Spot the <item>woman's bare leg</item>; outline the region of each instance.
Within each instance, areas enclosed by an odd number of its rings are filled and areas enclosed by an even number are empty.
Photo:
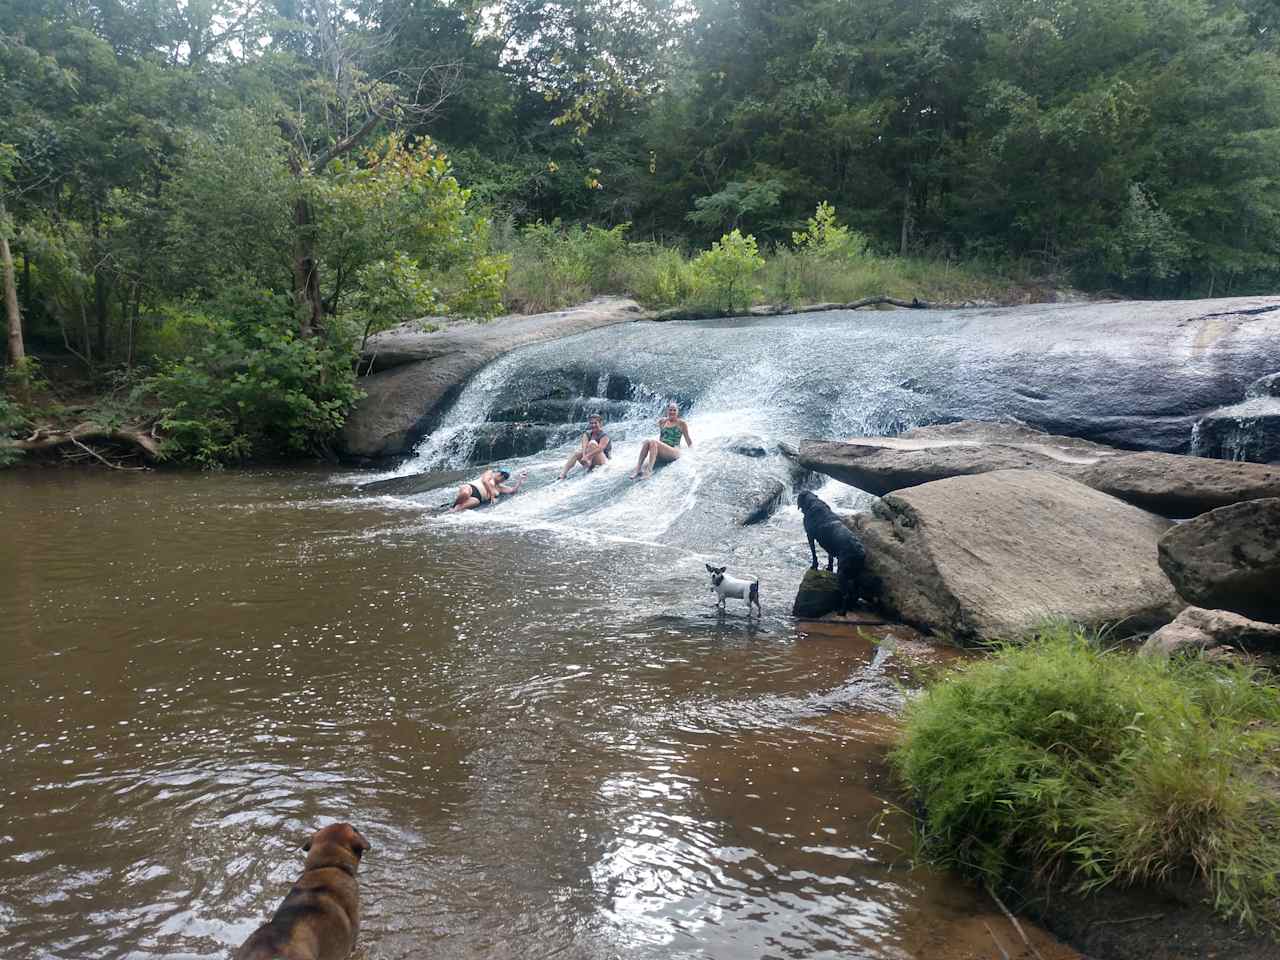
[[[459,488],[458,494],[451,510],[455,512],[470,509],[480,505],[481,501],[473,495],[471,485],[467,484]]]
[[[633,479],[640,477],[643,466],[647,458],[651,444],[657,442],[652,440],[645,440],[642,445],[635,469],[631,475]]]
[[[575,450],[566,461],[559,475],[559,479],[564,479],[576,464],[580,462],[581,453]]]
[[[651,441],[652,445],[650,449],[644,473],[647,476],[651,475],[655,462],[659,458],[665,462],[673,461],[679,458],[681,454],[680,449],[672,447],[660,441]]]

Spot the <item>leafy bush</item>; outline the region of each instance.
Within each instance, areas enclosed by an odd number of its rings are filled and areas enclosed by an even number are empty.
[[[1062,874],[1077,889],[1092,890],[1113,882],[1142,884],[1190,870],[1206,884],[1220,913],[1250,922],[1280,923],[1280,796],[1265,781],[1279,773],[1275,748],[1280,739],[1280,689],[1244,667],[1215,667],[1199,661],[1164,661],[1102,650],[1096,639],[1060,625],[1020,646],[1004,646],[988,659],[953,670],[909,707],[903,734],[892,760],[922,806],[921,836],[926,853],[995,887],[1017,875],[1018,864],[1028,861],[1044,876]]]
[[[355,336],[348,326],[331,321],[323,335],[304,340],[297,337],[295,318],[290,297],[240,285],[229,287],[213,304],[201,309],[192,306],[172,311],[169,323],[177,329],[174,339],[190,346],[183,359],[168,362],[146,385],[163,409],[160,422],[167,434],[165,450],[169,456],[211,467],[256,456],[326,453],[328,444],[359,395],[354,383]]]
[[[525,226],[512,248],[513,264],[507,291],[507,301],[513,308],[532,312],[553,309],[582,301],[597,293],[621,291],[626,287],[626,260],[631,250],[625,236],[631,225],[624,223],[609,229],[593,226],[564,226],[557,220],[549,224],[541,222]]]
[[[825,201],[818,203],[814,217],[808,218],[806,231],[792,233],[792,243],[800,254],[822,260],[836,262],[847,262],[865,254],[870,244],[866,237],[837,222],[835,218],[835,208]]]
[[[629,263],[628,291],[644,306],[654,308],[671,307],[696,301],[700,295],[699,279],[687,258],[678,250],[656,245],[647,245],[641,250],[633,252]]]
[[[715,309],[725,312],[749,308],[757,291],[751,281],[765,264],[764,259],[759,255],[755,238],[749,234],[745,236],[737,228],[712,244],[712,249],[699,254],[692,262],[693,273]]]
[[[392,257],[367,263],[357,271],[349,305],[349,317],[361,331],[361,350],[370,335],[410,319],[418,318],[441,309],[442,294],[415,261],[402,252],[397,252]]]

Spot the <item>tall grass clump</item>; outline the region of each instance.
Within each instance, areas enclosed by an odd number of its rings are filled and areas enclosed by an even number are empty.
[[[921,808],[920,839],[928,857],[996,887],[1017,880],[1026,864],[1042,877],[1084,892],[1113,884],[1140,884],[1187,877],[1202,881],[1221,915],[1280,928],[1280,687],[1246,667],[1213,665],[1197,660],[1166,661],[1102,649],[1096,638],[1066,626],[1055,626],[1022,644],[1001,646],[990,658],[955,669],[928,688],[910,707],[893,762]]]

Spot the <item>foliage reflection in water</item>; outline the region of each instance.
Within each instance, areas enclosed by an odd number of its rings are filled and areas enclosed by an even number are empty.
[[[893,794],[881,764],[905,667],[869,644],[805,633],[782,614],[807,559],[794,510],[770,520],[771,553],[742,541],[742,563],[758,564],[773,598],[763,623],[713,615],[700,555],[660,543],[593,543],[538,525],[504,525],[499,510],[475,522],[423,520],[420,504],[351,497],[329,476],[297,471],[203,476],[22,473],[0,476],[0,518],[13,537],[0,556],[1,703],[0,778],[0,923],[7,958],[221,957],[269,914],[301,867],[300,838],[327,819],[355,821],[375,845],[362,868],[363,957],[524,957],[963,956],[986,935],[974,919],[992,911],[953,880],[906,868],[906,825],[877,818]]]

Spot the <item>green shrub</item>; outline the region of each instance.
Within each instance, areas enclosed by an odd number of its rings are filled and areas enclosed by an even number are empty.
[[[735,229],[712,244],[712,249],[699,254],[692,262],[693,273],[709,302],[721,313],[749,309],[758,291],[751,281],[766,263],[759,254],[755,238],[749,234],[745,236]]]
[[[349,326],[331,320],[322,336],[299,340],[290,297],[240,286],[231,286],[212,305],[173,311],[170,320],[176,341],[189,343],[190,351],[179,360],[168,362],[145,386],[162,407],[161,425],[167,433],[166,455],[212,467],[256,456],[313,454],[324,452],[360,393],[354,385],[355,333]]]
[[[792,233],[792,242],[797,251],[804,256],[834,263],[844,263],[855,259],[866,253],[869,243],[866,237],[837,222],[835,218],[835,208],[825,201],[818,203],[814,217],[808,218],[806,231]]]
[[[700,296],[699,279],[687,258],[678,250],[657,245],[644,245],[640,250],[633,250],[629,263],[626,291],[644,306],[651,308],[672,307],[696,301]]]
[[[532,312],[554,309],[579,302],[599,293],[624,291],[626,284],[626,264],[630,246],[625,238],[630,225],[624,223],[609,229],[593,226],[564,226],[557,220],[549,224],[541,222],[524,227],[510,249],[512,262],[506,295],[507,302],[515,309]]]
[[[1101,650],[1096,639],[1059,626],[1020,646],[1004,646],[988,659],[963,666],[945,676],[909,707],[894,764],[924,810],[920,826],[923,849],[934,859],[997,886],[1016,877],[1019,864],[1029,863],[1044,876],[1060,876],[1077,889],[1090,890],[1112,883],[1144,883],[1189,871],[1205,883],[1221,913],[1250,922],[1280,923],[1280,796],[1264,782],[1276,776],[1280,689],[1243,667],[1215,667],[1199,661],[1166,661]]]

